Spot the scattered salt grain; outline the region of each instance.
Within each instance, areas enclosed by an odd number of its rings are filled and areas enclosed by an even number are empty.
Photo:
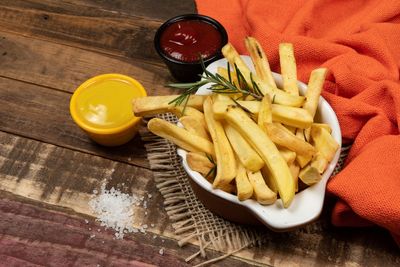
[[[105,242],[106,241],[102,241],[103,245]]]
[[[91,228],[88,228],[89,231],[91,231]]]
[[[145,215],[149,214],[147,213],[149,212],[145,211]]]
[[[151,223],[151,227],[154,227],[156,225],[152,224]]]
[[[148,198],[151,199],[152,197],[152,195],[150,194],[148,194]]]
[[[98,192],[95,188],[93,191],[94,194],[97,194]]]
[[[95,236],[95,234],[93,234],[89,236],[91,237],[89,238],[94,238]]]
[[[159,254],[162,255],[164,254],[164,249],[162,248],[159,250]]]
[[[112,188],[109,190],[105,190],[105,184],[103,184],[100,193],[92,198],[89,202],[89,206],[91,207],[97,218],[96,221],[99,221],[101,225],[107,228],[111,228],[116,231],[115,235],[116,239],[123,239],[124,235],[124,230],[130,233],[134,231],[132,226],[133,224],[134,212],[132,206],[137,203],[136,196],[131,196],[127,194],[123,193],[116,189]]]
[[[163,244],[165,241],[165,240],[161,240]]]
[[[99,232],[102,230],[100,228],[96,230]]]
[[[153,235],[153,239],[157,238],[157,235]]]
[[[88,224],[90,222],[86,219],[85,218],[85,223]]]
[[[146,225],[145,223],[142,227],[145,229],[149,228],[148,227],[147,223]]]

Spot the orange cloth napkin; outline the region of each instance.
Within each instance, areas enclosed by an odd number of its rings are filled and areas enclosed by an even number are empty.
[[[333,224],[340,226],[356,226],[379,225],[388,229],[400,245],[400,139],[399,130],[400,108],[400,90],[399,77],[400,55],[400,0],[361,0],[355,1],[309,0],[196,0],[199,13],[211,16],[221,22],[228,31],[229,39],[241,53],[247,54],[243,41],[246,36],[254,36],[261,42],[267,54],[273,71],[280,72],[279,65],[278,47],[280,42],[290,42],[294,44],[299,80],[307,82],[311,71],[315,68],[323,66],[330,70],[324,88],[323,95],[333,107],[339,119],[343,136],[344,143],[353,143],[344,169],[337,175],[331,178],[327,190],[339,198],[331,216]]]

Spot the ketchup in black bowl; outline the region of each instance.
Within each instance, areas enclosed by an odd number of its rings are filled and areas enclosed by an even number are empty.
[[[216,60],[222,58],[221,49],[228,41],[227,34],[225,30],[221,24],[215,20],[206,16],[195,14],[189,14],[172,18],[163,24],[158,30],[154,38],[155,48],[168,67],[173,77],[179,81],[184,82],[199,81],[202,70],[200,63],[200,55],[206,66]]]

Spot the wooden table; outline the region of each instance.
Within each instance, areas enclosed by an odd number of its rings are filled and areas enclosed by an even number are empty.
[[[188,245],[182,248],[178,247],[162,203],[163,199],[155,187],[143,144],[138,136],[127,145],[117,148],[104,148],[93,143],[71,120],[68,107],[71,94],[77,86],[90,77],[104,73],[121,73],[137,78],[144,86],[150,95],[165,95],[173,92],[162,85],[172,79],[155,51],[152,43],[155,30],[164,20],[179,14],[195,12],[194,1],[166,0],[161,1],[143,0],[132,1],[126,0],[101,1],[97,0],[0,0],[0,224],[0,266],[36,266],[41,265],[64,266],[145,266],[186,266],[184,259],[197,251],[197,245]],[[374,228],[358,229],[340,229],[331,227],[327,210],[321,220],[310,227],[291,233],[280,234],[272,233],[267,243],[261,247],[246,250],[217,264],[219,266],[243,266],[263,263],[270,266],[301,265],[392,266],[400,264],[398,249],[386,231]],[[124,183],[123,190],[139,194],[150,193],[154,196],[149,202],[148,213],[140,218],[142,223],[155,224],[146,234],[133,234],[123,240],[114,240],[112,233],[101,229],[97,232],[98,226],[87,207],[87,202],[92,192],[106,178],[110,186],[119,186]],[[209,251],[209,257],[218,256],[219,252]],[[159,254],[160,247],[165,249],[164,255]],[[204,260],[199,258],[190,263],[198,263]],[[97,238],[89,238],[94,232]]]

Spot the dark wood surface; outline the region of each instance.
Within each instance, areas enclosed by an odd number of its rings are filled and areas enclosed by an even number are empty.
[[[163,206],[163,199],[156,189],[146,157],[146,152],[139,136],[127,144],[117,148],[105,148],[95,144],[75,126],[70,117],[68,107],[71,94],[77,86],[87,79],[98,74],[116,72],[134,77],[142,83],[150,95],[164,95],[174,93],[163,85],[172,79],[153,48],[152,42],[155,30],[164,20],[179,14],[196,12],[193,0],[136,0],[115,0],[111,1],[95,0],[1,0],[0,5],[0,266],[121,266],[184,266],[199,263],[204,259],[198,258],[188,264],[183,260],[198,250],[197,244],[190,244],[182,248],[178,246]],[[341,229],[332,227],[329,223],[329,212],[327,208],[320,221],[310,227],[284,234],[270,233],[268,242],[260,247],[245,250],[216,264],[216,266],[242,266],[263,264],[273,266],[400,266],[399,251],[387,232],[377,228],[354,229]],[[104,179],[109,182],[108,186],[139,195],[152,194],[147,210],[137,207],[137,224],[154,224],[146,234],[130,234],[123,240],[113,240],[113,232],[99,229],[87,204],[93,190],[98,188]],[[208,251],[209,258],[221,255],[217,252]],[[160,247],[165,249],[164,255],[159,254]]]

